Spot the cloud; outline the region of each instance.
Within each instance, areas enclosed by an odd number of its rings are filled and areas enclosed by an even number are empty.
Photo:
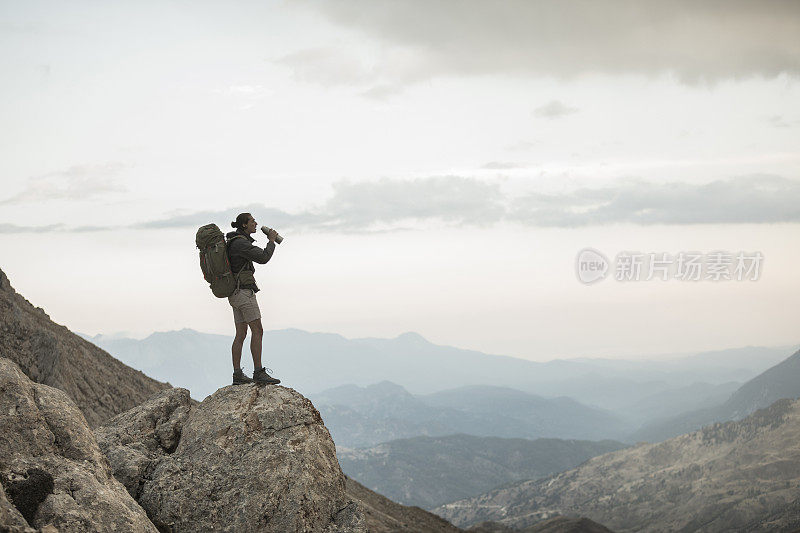
[[[455,176],[442,176],[407,180],[386,178],[370,182],[339,182],[333,185],[333,194],[323,205],[293,214],[260,205],[253,205],[216,212],[208,211],[170,217],[166,219],[140,224],[139,228],[197,227],[210,221],[231,219],[235,213],[246,210],[273,226],[314,231],[365,232],[394,227],[410,221],[435,221],[456,226],[490,225],[503,220],[531,226],[571,227],[614,223],[651,224],[679,224],[800,222],[800,181],[769,175],[748,175],[702,184],[680,182],[656,183],[638,179],[625,179],[604,187],[584,187],[558,194],[533,193],[512,198],[501,192],[499,181],[487,181]]]
[[[484,169],[501,170],[513,169],[526,168],[526,165],[520,163],[510,162],[503,162],[493,161],[485,164],[480,168]]]
[[[537,118],[552,119],[560,118],[578,112],[578,109],[573,107],[568,106],[557,100],[553,100],[548,103],[535,109],[532,114]]]
[[[774,115],[767,118],[766,122],[770,125],[777,128],[790,128],[800,124],[800,120],[791,120],[787,119],[782,116],[778,115]]]
[[[385,100],[402,92],[404,88],[400,85],[382,84],[373,86],[361,93],[361,96],[371,99],[381,101]]]
[[[613,223],[652,224],[712,224],[800,222],[800,181],[769,175],[747,175],[699,185],[681,182],[665,183],[653,183],[638,179],[623,180],[611,186],[599,188],[582,188],[563,194],[529,194],[514,200],[506,218],[526,225],[541,226],[572,227]]]
[[[453,225],[486,225],[500,220],[505,212],[503,196],[497,183],[455,176],[440,176],[407,180],[385,178],[370,182],[357,182],[341,181],[333,184],[333,195],[321,205],[295,213],[290,213],[262,205],[255,204],[230,208],[225,210],[182,213],[133,225],[138,229],[155,229],[197,227],[211,222],[231,220],[240,212],[251,212],[259,222],[275,227],[302,230],[352,233],[382,230],[389,226],[417,221],[435,220]],[[224,222],[223,230],[227,231],[228,223]]]
[[[81,200],[90,199],[110,193],[122,192],[126,189],[119,181],[117,175],[127,166],[120,163],[109,163],[100,165],[73,166],[65,170],[46,174],[29,178],[24,189],[15,195],[0,201],[0,205],[32,203],[50,200]]]
[[[409,83],[427,79],[428,75],[416,71],[416,55],[400,49],[381,50],[378,57],[371,57],[364,47],[356,49],[345,46],[308,48],[300,50],[277,59],[275,63],[291,69],[294,79],[301,82],[317,84],[326,87],[349,87],[357,89],[361,96],[375,100],[384,100],[403,92]]]
[[[197,227],[211,223],[219,223],[223,232],[232,231],[230,224],[240,212],[251,212],[260,224],[265,224],[284,227],[298,224],[302,225],[305,217],[293,215],[277,209],[258,204],[249,204],[222,210],[210,210],[185,213],[178,213],[159,219],[138,223],[130,227],[134,229],[163,229]]]
[[[34,233],[44,232],[61,231],[66,227],[62,224],[57,224],[41,226],[23,226],[14,224],[0,223],[0,234],[11,234]]]
[[[263,95],[266,91],[265,87],[261,85],[250,85],[244,84],[242,85],[232,85],[227,88],[227,92],[234,95],[257,96]]]
[[[541,76],[573,77],[587,73],[658,75],[668,73],[689,84],[755,76],[770,78],[785,73],[795,76],[800,72],[800,3],[793,0],[769,0],[758,2],[747,0],[640,0],[633,2],[614,0],[553,2],[548,0],[449,1],[443,0],[343,0],[308,4],[335,23],[372,38],[378,45],[380,70],[370,72],[341,58],[300,56],[312,70],[304,72],[306,78],[360,81],[380,74],[382,82],[409,83],[446,75],[525,74]]]
[[[530,150],[539,144],[539,142],[522,140],[515,143],[506,146],[505,149],[509,151],[525,151]]]
[[[332,48],[318,47],[304,49],[282,57],[274,62],[291,68],[295,79],[299,81],[319,84],[325,86],[350,85],[357,85],[367,83],[375,77],[375,73],[368,68],[359,57],[344,48]]]
[[[583,187],[557,194],[530,193],[512,198],[502,192],[499,180],[488,181],[456,176],[440,176],[412,179],[383,179],[367,182],[340,181],[333,185],[333,194],[324,203],[293,213],[260,204],[236,206],[225,209],[174,213],[161,218],[127,226],[105,227],[91,226],[69,227],[62,224],[34,227],[0,223],[0,233],[30,233],[46,231],[85,232],[121,229],[159,230],[168,229],[194,229],[209,223],[217,223],[224,232],[231,230],[229,224],[239,212],[251,212],[259,223],[287,231],[354,233],[373,233],[412,227],[419,222],[452,227],[487,227],[499,222],[507,222],[536,227],[575,227],[622,223],[641,225],[658,224],[719,224],[800,222],[800,181],[772,175],[748,175],[702,184],[680,182],[656,183],[638,179],[624,179],[602,187]]]
[[[505,210],[502,204],[504,199],[497,182],[486,182],[475,179],[456,176],[442,176],[407,180],[386,178],[373,182],[352,183],[345,181],[334,184],[334,195],[325,203],[320,212],[328,227],[350,230],[365,228],[375,224],[388,224],[411,220],[437,219],[457,225],[487,224],[500,220]]]

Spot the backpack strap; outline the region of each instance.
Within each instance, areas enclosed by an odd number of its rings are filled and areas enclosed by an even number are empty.
[[[252,265],[251,261],[245,259],[245,261],[242,267],[239,272],[234,275],[237,281],[236,291],[240,290],[240,277],[241,273],[245,270],[248,265]],[[237,234],[227,240],[226,245],[227,251],[229,251],[229,247],[231,242],[236,239],[240,238],[244,239],[245,237]]]

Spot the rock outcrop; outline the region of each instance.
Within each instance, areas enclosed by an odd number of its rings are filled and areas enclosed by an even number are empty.
[[[99,448],[94,436],[81,411],[63,391],[33,382],[11,360],[0,358],[0,467],[0,529],[12,531],[26,531],[33,527],[46,531],[102,531],[157,532],[141,508],[112,475],[109,465]]]
[[[334,444],[317,411],[308,399],[288,387],[225,386],[196,406],[190,405],[188,391],[181,389],[167,390],[145,403],[115,418],[96,430],[97,439],[112,465],[115,474],[138,501],[159,529],[178,531],[267,531],[282,532],[324,531],[365,532],[364,519],[356,503],[347,497],[344,477],[336,459]]]
[[[0,356],[15,362],[29,379],[59,389],[65,392],[80,408],[91,427],[95,427],[115,415],[123,412],[141,403],[160,390],[170,386],[152,379],[142,373],[123,364],[101,349],[71,332],[66,328],[54,323],[43,310],[32,305],[12,288],[6,275],[0,269]]]
[[[718,423],[658,444],[644,444],[592,458],[577,468],[546,478],[524,482],[497,489],[478,497],[451,503],[437,508],[436,512],[460,526],[488,520],[498,521],[517,528],[524,528],[555,515],[585,516],[617,531],[689,531],[724,532],[789,531],[800,527],[800,400],[784,399],[737,422]]]

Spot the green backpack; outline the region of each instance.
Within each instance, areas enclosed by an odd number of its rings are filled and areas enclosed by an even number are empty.
[[[237,287],[237,280],[231,269],[227,253],[226,241],[222,232],[216,224],[209,224],[198,228],[196,235],[196,245],[199,250],[200,266],[205,280],[209,283],[213,294],[220,299],[232,295]]]

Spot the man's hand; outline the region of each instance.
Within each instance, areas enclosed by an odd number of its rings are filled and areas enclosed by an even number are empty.
[[[276,236],[277,238],[278,233],[275,229],[270,229],[267,233],[267,235],[269,242],[275,242]]]

